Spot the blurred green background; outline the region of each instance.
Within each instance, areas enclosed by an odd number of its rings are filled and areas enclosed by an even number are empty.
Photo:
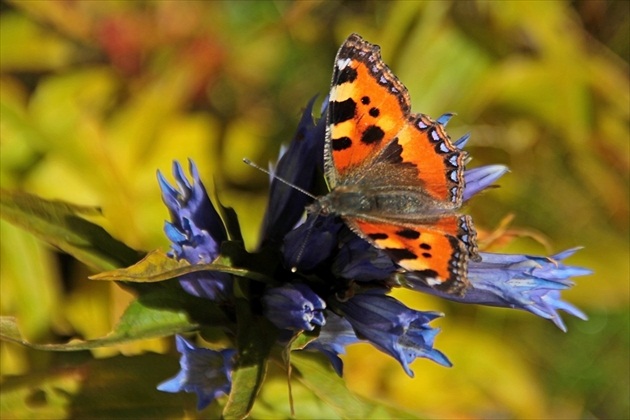
[[[267,1],[209,2],[193,1],[2,1],[0,8],[0,136],[1,186],[80,204],[102,206],[105,218],[99,222],[118,239],[137,249],[168,248],[161,228],[168,214],[161,202],[155,175],[157,168],[170,176],[171,160],[195,159],[208,189],[217,189],[223,203],[234,207],[239,214],[248,248],[254,249],[266,201],[267,176],[241,163],[242,156],[263,164],[276,158],[281,144],[289,142],[306,102],[314,95],[326,96],[335,52],[348,33],[355,32],[381,46],[384,59],[410,91],[414,110],[436,117],[445,112],[457,112],[448,129],[454,139],[470,131],[471,166],[501,162],[511,169],[497,188],[478,197],[469,205],[486,251],[548,254],[579,245],[586,247],[567,262],[593,269],[594,275],[577,279],[577,286],[564,296],[588,313],[589,322],[567,318],[567,335],[546,321],[522,312],[458,305],[408,293],[397,294],[416,309],[445,311],[436,345],[456,364],[449,370],[422,359],[414,364],[415,380],[406,377],[397,362],[366,345],[351,347],[345,359],[347,383],[355,391],[428,418],[629,418],[630,391],[629,171],[630,152],[629,9],[627,1],[465,1],[399,2]],[[93,338],[106,334],[132,297],[117,286],[87,281],[88,269],[2,221],[0,313],[17,317],[27,338],[42,342],[78,337]],[[2,343],[0,357],[4,385],[11,375],[40,378],[61,363],[56,356]],[[80,378],[62,377],[66,395],[29,408],[56,417],[68,416],[68,396],[87,386]],[[157,340],[93,352],[98,357],[168,351],[170,340]],[[287,406],[285,379],[271,380],[261,397],[270,411],[256,414],[266,418],[275,406]],[[176,357],[165,376],[150,375],[136,384],[139,396],[177,370]]]

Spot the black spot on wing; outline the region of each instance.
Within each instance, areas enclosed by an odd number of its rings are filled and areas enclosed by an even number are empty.
[[[387,239],[388,237],[388,235],[384,233],[372,233],[374,234],[369,234],[368,237],[373,240],[380,240]]]
[[[351,119],[354,118],[356,110],[356,103],[350,98],[340,102],[334,101],[330,103],[330,107],[331,111],[330,115],[332,124],[338,124]]]
[[[381,154],[381,155],[386,162],[394,164],[399,164],[403,162],[402,155],[402,151],[403,151],[402,147],[398,142],[398,138],[396,138],[388,144]]]
[[[351,83],[355,81],[358,75],[357,71],[353,68],[349,66],[345,66],[343,70],[339,70],[338,67],[335,67],[335,76],[334,80],[335,85],[340,85],[346,83]]]
[[[380,114],[380,110],[378,108],[374,107],[373,107],[368,111],[369,115],[375,118],[379,116]]]
[[[348,137],[342,137],[335,139],[331,139],[332,149],[334,151],[341,151],[351,147],[352,143],[352,140]]]
[[[385,133],[381,128],[375,125],[370,125],[372,126],[367,127],[363,133],[361,137],[361,142],[367,144],[371,144],[380,142],[384,137]]]
[[[420,243],[420,248],[424,250],[430,250],[432,249],[431,245],[426,243],[422,243],[421,245]]]
[[[390,248],[385,248],[384,250],[390,257],[396,261],[415,259],[417,259],[417,255],[410,251],[406,249]]]
[[[396,232],[396,236],[397,235],[404,238],[411,239],[418,239],[420,236],[420,232],[417,231],[412,229],[407,228]]]
[[[371,101],[369,97],[367,96],[363,96],[361,99],[362,104],[367,105],[369,105]]]
[[[438,273],[435,271],[431,269],[426,269],[422,270],[419,270],[414,273],[416,273],[422,277],[425,278],[432,278],[434,279],[439,277]]]

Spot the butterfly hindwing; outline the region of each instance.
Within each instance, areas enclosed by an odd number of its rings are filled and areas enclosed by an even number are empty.
[[[443,216],[430,225],[402,225],[391,223],[360,220],[351,220],[349,224],[357,229],[360,235],[384,251],[400,266],[406,270],[413,272],[430,286],[451,293],[458,294],[468,286],[466,275],[469,251],[468,243],[474,243],[474,238],[469,238],[468,227],[469,219],[465,216]]]
[[[414,114],[408,118],[407,122],[398,134],[396,140],[402,149],[401,157],[403,163],[409,162],[416,167],[418,185],[422,186],[423,190],[437,200],[453,203],[457,206],[461,205],[464,185],[463,173],[466,154],[453,145],[441,124],[431,120],[428,116],[421,114]]]

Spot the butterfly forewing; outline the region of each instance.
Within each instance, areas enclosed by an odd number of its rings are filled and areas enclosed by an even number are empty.
[[[450,202],[457,206],[461,206],[464,183],[463,173],[465,154],[454,146],[445,132],[441,124],[435,122],[425,115],[417,114],[409,117],[408,122],[398,134],[397,141],[402,147],[402,162],[409,162],[416,166],[417,174],[417,181],[420,186],[435,199]]]
[[[400,131],[404,125],[409,111],[409,102],[406,89],[395,77],[382,61],[377,47],[368,48],[365,42],[360,37],[353,35],[348,38],[337,55],[329,101],[327,153],[334,165],[334,172],[328,177],[337,178],[347,177],[360,170],[375,159],[378,154]],[[335,179],[329,179],[329,184],[336,185]]]
[[[328,112],[328,132],[327,153],[332,164],[327,168],[328,182],[332,188],[345,179],[354,182],[364,176],[366,167],[382,161],[392,163],[387,171],[393,174],[400,168],[406,170],[401,179],[408,185],[416,185],[437,200],[448,201],[460,206],[463,186],[464,153],[455,147],[441,125],[422,114],[410,114],[410,102],[407,90],[381,59],[379,48],[362,40],[358,35],[351,35],[341,48],[336,58]],[[408,176],[409,169],[400,164],[414,165],[414,176]],[[401,146],[398,153],[391,155],[397,145]]]

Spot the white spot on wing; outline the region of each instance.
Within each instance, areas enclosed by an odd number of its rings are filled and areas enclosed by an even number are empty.
[[[337,65],[340,71],[344,69],[351,63],[351,59],[350,58],[346,58],[344,59],[340,59],[337,61]]]
[[[443,282],[442,281],[439,277],[428,277],[424,279],[429,286],[434,286],[439,285]]]

